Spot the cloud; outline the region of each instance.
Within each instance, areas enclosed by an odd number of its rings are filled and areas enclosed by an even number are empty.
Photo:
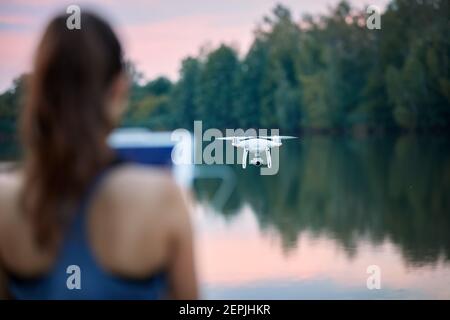
[[[3,50],[0,50],[0,89],[4,90],[10,86],[13,79],[17,77],[22,73],[29,71],[31,69],[32,53],[33,52],[37,41],[36,37],[31,34],[12,30],[0,30],[0,46]]]
[[[0,15],[0,24],[7,24],[16,26],[25,25],[30,25],[33,21],[33,20],[30,16],[22,15]]]

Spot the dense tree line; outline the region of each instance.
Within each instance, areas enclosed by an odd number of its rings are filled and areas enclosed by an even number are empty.
[[[381,30],[369,30],[366,26],[367,14],[365,10],[357,10],[344,1],[322,16],[304,16],[297,21],[290,10],[281,5],[276,6],[270,15],[264,18],[255,31],[254,40],[248,52],[241,58],[233,47],[225,45],[182,61],[179,79],[174,83],[163,77],[142,84],[138,72],[131,67],[133,79],[129,108],[123,120],[123,126],[141,126],[163,130],[181,127],[192,128],[194,119],[204,120],[203,127],[230,128],[278,128],[285,134],[304,130],[329,132],[363,130],[446,130],[450,127],[449,18],[449,2],[444,0],[393,0],[381,16]],[[13,88],[0,96],[0,132],[3,137],[14,130],[18,101],[18,80]]]
[[[391,2],[381,17],[381,30],[369,30],[366,26],[367,13],[353,8],[344,0],[326,15],[318,17],[306,16],[296,22],[288,9],[280,5],[275,7],[271,15],[265,18],[255,32],[255,39],[248,53],[241,59],[232,47],[224,45],[198,57],[189,57],[182,62],[179,80],[164,93],[160,108],[155,100],[144,109],[153,111],[147,118],[151,126],[172,128],[177,127],[191,128],[194,119],[202,119],[205,127],[230,128],[279,128],[285,132],[297,132],[303,129],[330,131],[346,129],[406,129],[411,130],[448,129],[450,124],[450,84],[449,63],[450,47],[448,18],[449,12],[449,1],[415,1],[399,0]],[[140,105],[131,106],[128,116],[141,113]],[[147,90],[157,82],[153,81],[139,89]]]

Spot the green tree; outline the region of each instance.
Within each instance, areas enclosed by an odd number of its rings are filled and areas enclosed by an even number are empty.
[[[201,72],[202,65],[201,65],[200,61],[194,58],[188,58],[183,60],[180,74],[180,78],[173,90],[173,93],[171,97],[171,108],[173,113],[178,115],[176,122],[178,126],[192,130],[194,121],[201,118],[199,112],[200,112],[199,103],[199,92]]]
[[[237,98],[239,90],[238,83],[240,69],[240,64],[235,50],[228,46],[222,45],[208,55],[200,76],[198,108],[200,119],[203,120],[205,128],[212,127],[223,129],[236,127],[236,117]]]

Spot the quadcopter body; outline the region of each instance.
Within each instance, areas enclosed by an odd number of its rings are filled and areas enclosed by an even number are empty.
[[[261,154],[265,152],[266,158],[266,163],[268,168],[271,168],[271,156],[270,149],[276,147],[280,147],[282,144],[281,140],[286,139],[292,139],[297,138],[292,136],[262,136],[256,137],[236,136],[229,137],[217,138],[220,140],[228,140],[232,141],[233,146],[238,148],[242,148],[244,152],[243,151],[242,167],[246,168],[247,161],[247,157],[249,154],[253,158],[249,159],[249,163],[256,166],[260,166],[264,164]]]

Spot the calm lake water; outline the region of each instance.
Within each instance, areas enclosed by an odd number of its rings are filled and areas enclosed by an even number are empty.
[[[450,138],[404,136],[399,138],[393,137],[358,139],[319,137],[311,137],[287,141],[280,149],[280,170],[275,176],[261,176],[258,168],[250,166],[243,170],[239,165],[213,167],[200,165],[194,185],[196,208],[193,216],[195,235],[198,272],[203,298],[232,299],[450,299]],[[381,289],[367,290],[367,267],[377,265],[381,271]],[[0,159],[13,161],[15,152],[13,147],[1,146]]]
[[[432,138],[403,136],[399,138],[365,139],[360,140],[337,138],[316,137],[286,142],[280,150],[280,170],[276,176],[260,176],[258,168],[233,166],[225,173],[234,183],[233,192],[224,205],[215,197],[220,180],[202,179],[195,182],[197,203],[194,215],[199,275],[204,298],[234,299],[450,299],[450,140],[437,137]],[[368,290],[366,283],[368,276],[367,267],[371,265],[378,265],[381,271],[381,289]]]

